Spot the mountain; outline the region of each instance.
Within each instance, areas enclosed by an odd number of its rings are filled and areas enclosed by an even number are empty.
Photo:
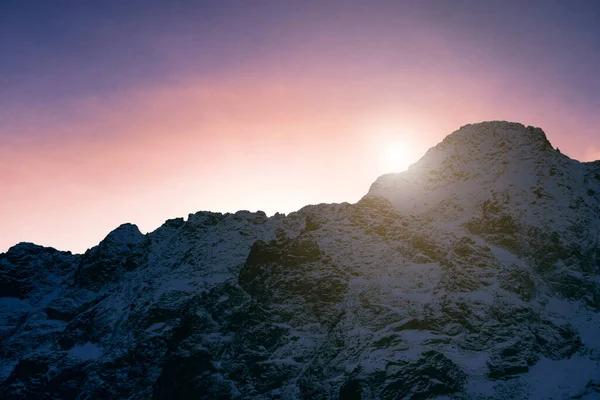
[[[358,203],[310,205],[288,215],[242,211],[232,214],[201,212],[167,221],[154,232],[142,235],[135,225],[125,224],[113,231],[97,246],[80,255],[21,242],[0,256],[0,399],[275,399],[543,399],[591,399],[600,397],[600,162],[580,163],[555,150],[541,129],[514,123],[494,121],[465,126],[450,135],[405,172],[381,176]]]

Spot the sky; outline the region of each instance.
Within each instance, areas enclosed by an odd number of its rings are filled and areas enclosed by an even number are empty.
[[[144,232],[153,231],[168,219],[203,210],[226,212],[241,210],[290,213],[308,204],[359,201],[379,175],[404,170],[449,134],[464,125],[487,120],[507,120],[542,127],[551,142],[569,156],[586,162],[600,157],[600,1],[378,1],[316,1],[210,0],[194,1],[114,0],[63,1],[0,0],[0,253],[22,240],[73,252],[84,252],[122,223],[133,222]]]

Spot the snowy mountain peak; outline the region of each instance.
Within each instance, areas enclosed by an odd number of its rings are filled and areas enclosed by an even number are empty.
[[[485,143],[490,148],[496,146],[503,147],[508,145],[509,149],[524,146],[529,146],[537,144],[541,149],[551,149],[552,145],[548,140],[544,132],[541,128],[530,126],[525,127],[523,124],[519,123],[504,121],[487,121],[479,123],[466,125],[446,137],[439,146],[443,147],[468,144],[480,146]]]
[[[124,224],[113,231],[97,246],[80,255],[23,243],[0,255],[0,399],[44,398],[77,399],[315,399],[487,399],[566,398],[594,399],[600,392],[600,164],[574,161],[552,148],[541,129],[498,121],[464,126],[433,148],[406,172],[381,176],[359,203],[309,205],[288,215],[242,211],[232,214],[201,212],[169,220],[153,232],[142,235],[134,224]]]
[[[492,121],[464,126],[446,137],[441,143],[429,150],[419,163],[422,167],[430,169],[440,167],[448,158],[465,163],[483,164],[515,162],[523,161],[536,157],[542,159],[554,155],[555,151],[542,129],[530,126],[526,127],[519,123],[500,121]]]
[[[542,215],[534,216],[531,205],[546,202],[548,207],[569,214],[567,209],[574,193],[582,198],[579,202],[593,208],[595,200],[587,194],[600,190],[591,165],[583,165],[554,149],[541,129],[516,123],[495,121],[464,126],[444,139],[441,143],[431,149],[407,171],[381,176],[371,187],[366,197],[382,197],[390,201],[399,212],[417,215],[430,214],[443,220],[466,220],[486,201],[500,201],[521,217],[542,219]]]
[[[498,169],[497,163],[505,165],[512,162],[519,164],[535,158],[535,161],[543,161],[549,157],[557,156],[561,153],[554,150],[542,129],[530,126],[526,127],[522,124],[503,121],[492,121],[464,126],[446,137],[442,142],[429,150],[419,162],[411,166],[411,170],[420,169],[430,171],[443,169],[451,165],[454,168],[461,165],[467,166],[474,171],[478,169],[493,166]],[[514,168],[520,165],[513,165]]]
[[[106,237],[101,243],[125,245],[132,244],[136,244],[143,240],[144,240],[144,235],[140,231],[136,224],[126,223],[121,225],[109,233]]]

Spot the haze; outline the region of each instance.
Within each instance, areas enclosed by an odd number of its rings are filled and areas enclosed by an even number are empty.
[[[358,201],[379,175],[404,169],[450,133],[465,124],[487,120],[509,120],[542,127],[552,143],[573,158],[585,161],[600,158],[600,74],[600,7],[597,2],[425,1],[203,1],[199,2],[119,1],[2,1],[0,9],[0,252],[23,240],[81,253],[98,242],[110,231],[125,221],[137,224],[143,232],[154,230],[167,219],[202,210],[233,212],[242,209],[289,213],[311,203]]]

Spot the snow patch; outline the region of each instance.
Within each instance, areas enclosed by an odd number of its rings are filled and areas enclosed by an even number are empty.
[[[151,326],[146,329],[146,331],[154,331],[162,329],[166,324],[165,322],[156,322],[158,323],[153,323]]]
[[[577,394],[586,395],[590,394],[586,387],[590,381],[598,380],[598,373],[599,367],[598,362],[575,355],[569,359],[560,360],[542,359],[530,369],[529,374],[522,378],[526,380],[534,398],[570,398]]]
[[[97,359],[101,357],[103,353],[103,348],[93,343],[88,342],[82,345],[75,346],[67,352],[69,357],[78,359],[84,361]]]

